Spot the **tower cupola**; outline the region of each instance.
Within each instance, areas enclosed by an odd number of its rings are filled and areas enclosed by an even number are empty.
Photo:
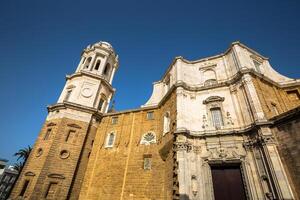
[[[118,66],[118,57],[115,52],[112,46],[112,45],[107,42],[99,41],[101,42],[96,43],[92,45],[88,45],[83,51],[81,55],[81,59],[76,71],[77,72],[83,71],[95,74],[96,75],[100,76],[110,83],[111,84],[115,71]]]

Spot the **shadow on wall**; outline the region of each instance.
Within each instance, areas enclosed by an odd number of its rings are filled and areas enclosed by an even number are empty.
[[[190,200],[189,196],[186,194],[180,194],[180,200]]]

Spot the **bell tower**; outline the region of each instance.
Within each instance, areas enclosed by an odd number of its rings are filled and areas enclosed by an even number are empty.
[[[106,113],[115,90],[112,86],[112,81],[115,73],[118,67],[118,58],[112,46],[106,42],[99,42],[85,48],[81,55],[81,59],[75,73],[66,76],[66,83],[56,104],[48,106],[48,115],[44,124],[33,147],[32,151],[12,191],[10,198],[15,199],[77,199],[90,154],[97,128],[104,112]]]

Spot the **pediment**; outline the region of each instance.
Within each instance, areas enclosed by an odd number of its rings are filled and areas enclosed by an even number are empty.
[[[203,104],[206,104],[214,102],[222,102],[226,99],[223,97],[215,96],[211,96],[209,97],[203,101]]]
[[[61,174],[52,173],[47,175],[49,176],[47,177],[52,178],[65,179],[65,177]]]
[[[34,173],[30,171],[29,171],[25,173],[25,176],[35,176],[35,173]]]
[[[71,124],[67,124],[68,126],[74,128],[80,129],[82,128],[78,125],[73,123]]]
[[[56,124],[52,122],[51,122],[47,124],[47,127],[52,126],[56,126]]]

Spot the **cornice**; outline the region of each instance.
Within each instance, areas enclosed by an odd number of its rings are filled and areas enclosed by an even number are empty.
[[[187,64],[195,64],[200,62],[207,61],[225,56],[226,55],[232,50],[234,45],[238,45],[241,47],[246,49],[256,56],[260,57],[265,60],[269,60],[269,58],[264,56],[260,54],[256,51],[248,47],[239,41],[234,41],[236,42],[232,42],[229,47],[225,50],[225,52],[212,56],[210,56],[202,58],[196,60],[192,60],[192,61],[187,59],[182,56],[178,56],[174,58],[166,71],[163,75],[160,81],[155,81],[158,82],[162,81],[171,69],[174,64],[175,64],[177,60],[180,60]]]
[[[272,121],[264,121],[259,122],[255,122],[247,126],[242,127],[238,128],[227,128],[216,130],[210,130],[200,131],[194,132],[196,131],[191,131],[185,128],[177,128],[174,132],[175,135],[184,135],[188,137],[197,138],[202,138],[213,137],[221,135],[223,136],[226,135],[239,135],[251,133],[254,131],[258,130],[261,127],[269,126],[272,125]]]
[[[103,115],[106,116],[110,116],[128,113],[132,112],[136,112],[150,110],[156,109],[162,106],[164,103],[169,97],[177,88],[181,87],[186,90],[188,91],[195,92],[211,89],[223,87],[228,87],[242,80],[242,77],[246,74],[250,74],[250,75],[258,77],[275,86],[279,88],[284,88],[294,86],[299,86],[300,82],[290,83],[288,86],[284,84],[279,84],[273,81],[267,77],[262,75],[258,73],[252,69],[247,68],[243,68],[234,75],[228,79],[224,81],[216,83],[217,84],[206,86],[192,86],[182,81],[179,81],[172,85],[168,92],[163,97],[158,104],[150,106],[138,108],[136,109],[132,109],[111,113],[107,113]]]
[[[298,119],[300,116],[300,106],[297,107],[286,112],[280,114],[270,119],[271,121],[272,119],[273,125],[271,126],[277,126],[275,125],[281,124],[293,119]]]
[[[73,109],[79,111],[92,114],[93,115],[100,119],[103,115],[104,114],[100,112],[96,109],[91,107],[83,106],[79,104],[68,102],[64,101],[63,103],[58,103],[51,105],[47,106],[48,113],[49,112],[51,112],[55,111],[70,108],[68,109]]]
[[[114,93],[116,90],[112,86],[103,76],[83,71],[81,71],[70,75],[66,75],[66,80],[70,80],[76,77],[84,76],[88,76],[89,77],[94,78],[103,82],[107,87],[110,91]]]

